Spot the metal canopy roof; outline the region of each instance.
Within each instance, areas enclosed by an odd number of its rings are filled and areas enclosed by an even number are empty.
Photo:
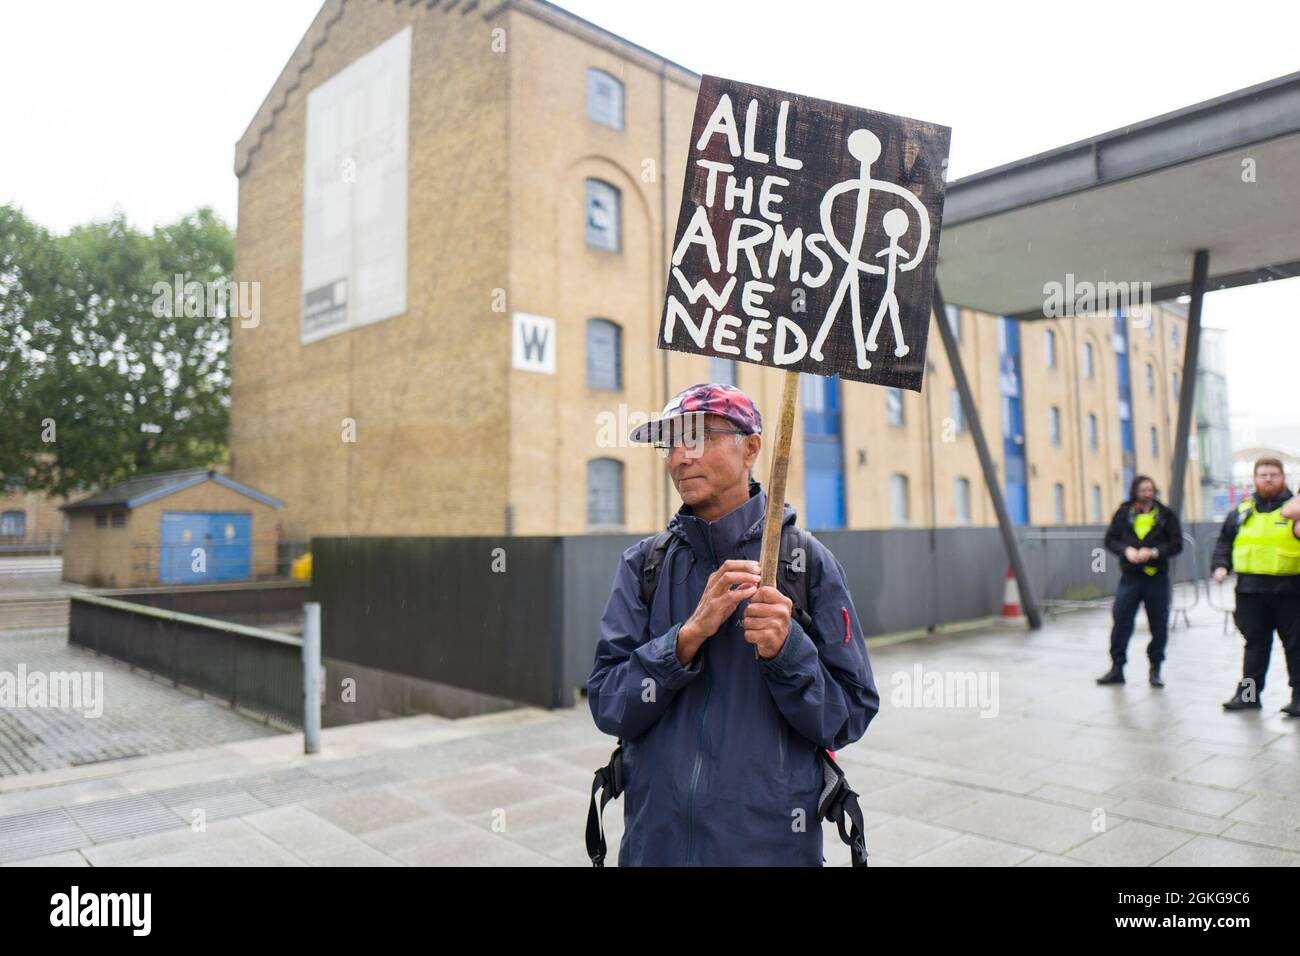
[[[1027,319],[1044,318],[1045,283],[1087,282],[1151,282],[1151,300],[1169,299],[1190,291],[1193,252],[1208,249],[1211,290],[1300,275],[1300,72],[955,181],[947,186],[937,277],[947,302],[994,314]],[[1254,160],[1254,182],[1243,181],[1243,160]]]

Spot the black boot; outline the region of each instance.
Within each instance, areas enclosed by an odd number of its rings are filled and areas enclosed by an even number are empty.
[[[1228,711],[1249,710],[1260,710],[1261,705],[1252,692],[1249,700],[1247,694],[1252,686],[1242,681],[1238,686],[1232,698],[1222,704],[1223,708]]]
[[[1291,701],[1288,705],[1281,708],[1281,712],[1291,717],[1300,717],[1300,689],[1293,689]]]
[[[1165,684],[1161,677],[1161,662],[1151,662],[1149,672],[1149,682],[1152,687],[1163,688]]]
[[[1125,683],[1122,664],[1115,663],[1105,675],[1097,679],[1096,683],[1100,685],[1121,685]]]

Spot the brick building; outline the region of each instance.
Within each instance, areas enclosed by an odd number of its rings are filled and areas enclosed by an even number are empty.
[[[231,466],[233,477],[284,501],[277,533],[296,540],[315,534],[547,534],[660,528],[678,503],[656,454],[623,444],[630,415],[655,413],[677,389],[702,380],[733,380],[774,420],[780,393],[779,371],[654,349],[698,79],[697,74],[549,4],[535,0],[460,3],[327,0],[235,149],[240,196],[235,279],[261,283],[261,322],[232,330]],[[1166,305],[1135,310],[1125,322],[1102,316],[1017,324],[965,311],[950,315],[1016,521],[1037,525],[1107,519],[1135,469],[1167,484],[1184,315]],[[926,387],[922,394],[805,378],[787,496],[810,527],[995,523],[938,334],[932,331]],[[1187,518],[1197,518],[1201,495],[1190,492]],[[766,448],[755,475],[767,475]]]
[[[60,509],[61,500],[43,493],[26,489],[20,481],[7,481],[0,489],[0,545],[15,548],[26,546],[57,546],[62,540],[64,532],[64,521]]]
[[[118,588],[156,585],[220,583],[270,577],[276,573],[277,540],[274,534],[274,514],[282,503],[213,471],[197,468],[135,477],[62,506],[69,520],[63,555],[63,580],[98,587]]]

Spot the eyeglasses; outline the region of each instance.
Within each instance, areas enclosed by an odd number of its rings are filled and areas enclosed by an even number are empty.
[[[703,444],[716,440],[716,436],[727,435],[743,436],[749,433],[740,430],[710,427],[694,428],[689,425],[670,429],[666,437],[661,438],[653,443],[661,458],[665,459],[669,458],[674,447],[685,447],[688,457],[697,457],[702,454]]]

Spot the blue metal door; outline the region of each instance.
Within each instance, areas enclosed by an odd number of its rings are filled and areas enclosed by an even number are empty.
[[[838,378],[803,374],[801,378],[801,402],[803,410],[805,484],[806,513],[800,523],[805,527],[821,529],[842,528],[845,522],[844,477]]]
[[[228,581],[247,580],[251,578],[251,513],[222,512],[209,514],[209,534],[213,544],[212,555],[216,561],[210,560],[209,569],[216,581]]]
[[[165,512],[162,516],[160,574],[160,582],[192,584],[251,579],[251,514],[247,512]]]

